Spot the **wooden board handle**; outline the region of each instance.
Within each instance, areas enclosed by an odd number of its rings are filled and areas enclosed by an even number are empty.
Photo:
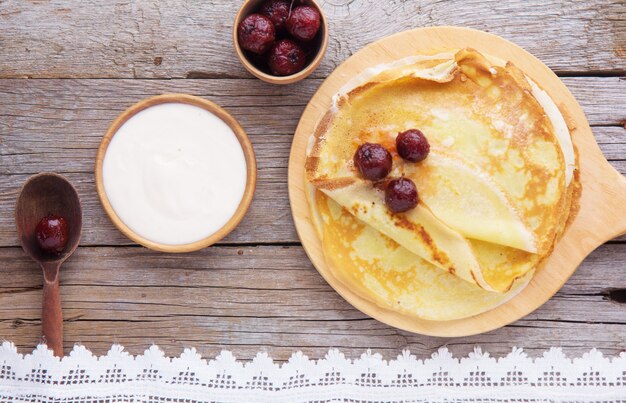
[[[582,193],[580,210],[573,225],[575,234],[573,234],[574,238],[579,240],[580,249],[575,251],[575,253],[581,252],[581,257],[585,257],[600,245],[619,236],[626,234],[626,178],[617,171],[598,153],[596,158],[589,158],[587,167],[581,167],[582,175],[589,175],[584,181]]]
[[[604,204],[596,206],[597,209],[606,209],[608,214],[607,229],[610,230],[607,241],[619,236],[626,235],[626,178],[613,168],[610,169],[613,171],[613,177],[607,174],[608,178],[603,184],[604,198]]]
[[[52,349],[55,356],[63,357],[63,319],[60,294],[59,279],[59,271],[60,263],[56,262],[52,263],[47,263],[43,262],[42,267],[44,274],[43,292],[42,313],[42,333],[48,348]]]
[[[618,236],[622,236],[626,235],[626,177],[620,174],[621,181],[621,185],[619,186],[621,189],[621,197],[618,197],[619,201],[618,202],[618,206],[621,210],[617,212],[618,216],[616,217],[619,221],[619,228],[620,228]]]

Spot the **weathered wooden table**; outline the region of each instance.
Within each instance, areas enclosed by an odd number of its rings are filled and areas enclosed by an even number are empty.
[[[595,346],[612,355],[626,348],[626,238],[616,239],[595,251],[555,297],[528,317],[502,329],[471,337],[448,339],[421,336],[391,328],[359,313],[338,296],[313,268],[299,244],[290,213],[287,192],[287,162],[292,135],[303,108],[323,79],[345,58],[372,40],[409,28],[434,25],[462,25],[496,33],[526,48],[551,67],[577,97],[608,160],[626,174],[626,4],[623,0],[565,1],[546,6],[543,1],[443,1],[355,0],[347,6],[334,5],[338,0],[321,1],[330,23],[330,46],[324,62],[311,78],[290,86],[271,86],[249,76],[239,63],[232,46],[231,25],[240,2],[185,0],[151,1],[86,1],[0,0],[0,338],[14,341],[23,353],[33,348],[40,340],[41,271],[18,247],[13,214],[18,189],[30,174],[51,170],[67,176],[78,189],[85,209],[82,245],[64,267],[61,277],[65,322],[65,347],[81,342],[96,353],[104,353],[114,341],[137,354],[156,342],[168,355],[178,355],[185,346],[195,346],[206,357],[228,348],[241,358],[250,358],[261,349],[282,361],[299,348],[311,357],[322,357],[330,347],[338,347],[353,357],[372,347],[390,359],[406,347],[422,357],[447,344],[454,353],[465,354],[478,345],[499,356],[517,345],[532,354],[551,346],[561,346],[569,353],[581,353]],[[110,122],[124,109],[144,97],[167,92],[185,92],[213,100],[232,113],[249,133],[257,154],[259,179],[255,200],[243,223],[219,245],[186,256],[156,253],[130,243],[106,218],[96,194],[93,171],[96,149]]]

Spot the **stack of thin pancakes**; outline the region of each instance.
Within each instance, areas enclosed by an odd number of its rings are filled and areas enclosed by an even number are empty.
[[[367,70],[347,84],[334,98],[332,107],[319,122],[307,150],[306,171],[311,215],[321,241],[327,264],[336,278],[360,296],[385,308],[424,319],[441,321],[468,317],[496,307],[515,295],[528,283],[539,264],[549,255],[576,209],[580,188],[576,155],[568,127],[562,113],[548,94],[516,67],[470,49],[454,52],[412,57]],[[383,144],[393,155],[393,169],[389,177],[405,176],[415,182],[419,195],[419,206],[404,213],[393,214],[385,205],[382,185],[363,179],[354,167],[353,156],[358,146],[366,142]],[[395,140],[398,133],[410,129],[420,129],[430,142],[431,152],[424,161],[417,163],[406,162],[396,153]]]

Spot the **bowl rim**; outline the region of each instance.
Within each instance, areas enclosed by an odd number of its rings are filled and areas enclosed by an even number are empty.
[[[96,155],[95,176],[97,192],[103,208],[112,222],[126,237],[139,244],[152,250],[171,253],[183,253],[195,251],[205,248],[219,241],[231,232],[241,221],[248,210],[253,198],[256,186],[257,172],[255,154],[251,143],[246,133],[236,119],[225,110],[216,104],[206,99],[188,94],[171,93],[154,96],[142,100],[132,105],[118,115],[110,125],[102,139]],[[187,244],[166,244],[152,241],[136,233],[122,221],[113,208],[106,194],[103,181],[103,161],[110,142],[121,126],[137,113],[153,106],[167,103],[181,103],[200,107],[217,116],[232,129],[240,144],[245,157],[247,178],[244,193],[236,210],[228,221],[219,229],[205,238]]]
[[[301,80],[307,77],[314,72],[321,63],[326,53],[329,40],[329,33],[327,20],[322,9],[315,0],[306,0],[319,11],[321,19],[320,28],[322,32],[322,40],[315,58],[302,70],[289,76],[275,76],[264,72],[256,67],[249,61],[244,52],[239,45],[237,34],[237,28],[240,22],[244,17],[244,12],[248,13],[248,8],[252,3],[262,1],[260,0],[245,0],[240,7],[235,17],[232,32],[233,43],[239,60],[246,70],[256,77],[266,82],[274,84],[290,84]]]

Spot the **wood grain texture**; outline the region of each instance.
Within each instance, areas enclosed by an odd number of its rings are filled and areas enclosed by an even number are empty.
[[[134,2],[85,0],[80,2],[4,0],[0,4],[0,77],[118,77],[139,78],[227,77],[249,77],[237,58],[232,42],[231,28],[241,1],[195,1],[191,0],[141,1]],[[468,0],[440,1],[358,0],[345,7],[332,6],[332,2],[320,1],[329,21],[330,39],[328,52],[315,76],[322,77],[328,75],[336,65],[365,45],[386,35],[422,26],[455,25],[486,30],[504,37],[526,48],[553,69],[564,72],[624,72],[626,57],[626,5],[622,0],[566,1],[554,2],[532,1]]]
[[[133,353],[139,353],[155,342],[169,354],[178,355],[184,347],[195,346],[202,355],[214,355],[222,349],[232,349],[242,358],[251,358],[259,349],[269,351],[274,358],[285,361],[295,349],[301,349],[312,357],[322,357],[330,347],[339,347],[353,358],[372,347],[390,359],[407,347],[420,356],[427,355],[440,346],[447,345],[457,354],[466,354],[478,344],[497,356],[508,353],[513,346],[524,347],[532,355],[552,346],[562,346],[568,354],[581,354],[594,345],[606,353],[615,354],[626,349],[626,328],[625,305],[607,299],[609,289],[625,287],[626,248],[617,244],[609,244],[601,247],[588,258],[561,291],[536,312],[510,326],[478,336],[448,339],[416,335],[389,327],[366,316],[354,309],[331,289],[312,266],[301,247],[262,246],[252,247],[216,246],[194,253],[174,256],[150,251],[139,247],[82,247],[65,263],[61,276],[61,290],[65,316],[65,347],[67,351],[75,343],[82,343],[97,353],[105,353],[112,342],[120,342]],[[17,248],[0,248],[0,261],[11,261],[10,267],[0,265],[0,278],[11,278],[11,283],[0,282],[0,336],[16,341],[21,351],[28,351],[39,341],[41,288],[41,275],[38,267]]]
[[[167,80],[142,80],[52,79],[30,80],[0,79],[0,221],[0,246],[18,246],[13,227],[13,207],[17,190],[29,175],[43,171],[55,171],[65,175],[77,186],[84,208],[85,221],[82,245],[127,245],[132,243],[116,229],[105,214],[96,195],[93,174],[97,147],[112,120],[125,109],[138,100],[161,93],[180,92],[201,96],[220,104],[238,120],[249,135],[257,155],[258,173],[257,190],[251,207],[241,224],[221,243],[285,243],[298,242],[288,206],[286,178],[289,149],[297,123],[307,101],[319,86],[322,80],[310,79],[286,87],[267,84],[255,79]],[[601,148],[619,172],[626,173],[626,129],[618,124],[626,119],[626,80],[615,77],[577,77],[562,79],[583,106]]]
[[[83,244],[61,272],[62,297],[66,314],[65,348],[77,341],[102,354],[115,342],[123,343],[132,353],[140,353],[154,341],[169,354],[179,354],[184,346],[196,346],[203,355],[213,355],[226,347],[242,358],[250,358],[261,348],[282,361],[299,348],[312,357],[320,357],[331,347],[338,347],[353,357],[372,347],[390,359],[406,347],[422,357],[445,343],[457,354],[466,354],[478,344],[498,356],[508,353],[512,346],[523,346],[534,356],[547,347],[562,345],[568,353],[579,354],[594,346],[611,355],[626,349],[624,306],[608,299],[612,289],[626,289],[626,236],[597,249],[554,298],[528,317],[502,329],[473,337],[446,339],[420,336],[390,328],[354,310],[320,278],[299,246],[287,201],[287,160],[293,132],[306,103],[322,81],[342,61],[368,43],[383,36],[418,26],[453,24],[488,30],[523,46],[556,70],[581,104],[604,153],[619,172],[626,174],[626,82],[624,77],[626,62],[626,5],[622,0],[565,1],[547,5],[540,1],[459,0],[443,1],[356,0],[348,7],[337,7],[321,0],[330,24],[329,51],[313,78],[283,88],[252,79],[238,61],[231,41],[231,24],[240,2],[211,0],[120,1],[0,0],[0,78],[53,78],[40,80],[0,79],[0,338],[12,339],[24,353],[40,341],[41,272],[18,246],[13,227],[13,209],[18,187],[30,175],[47,169],[63,173],[77,186],[85,209]],[[141,98],[166,92],[186,92],[215,101],[235,116],[251,136],[259,162],[259,181],[255,200],[243,222],[222,244],[192,254],[173,257],[133,246],[115,229],[98,202],[92,177],[96,149],[105,130],[117,114]],[[203,78],[199,80],[162,80],[158,78]]]

